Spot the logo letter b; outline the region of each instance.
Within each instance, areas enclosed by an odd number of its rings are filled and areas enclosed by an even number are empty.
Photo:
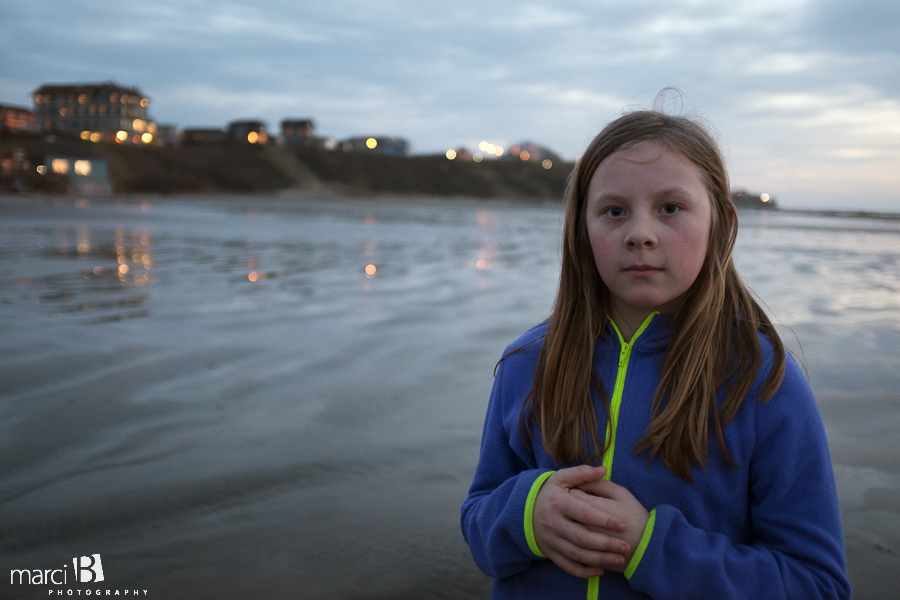
[[[104,580],[101,558],[99,554],[94,554],[90,556],[83,556],[79,558],[74,558],[73,561],[75,568],[76,579],[81,583],[96,582],[100,582]]]

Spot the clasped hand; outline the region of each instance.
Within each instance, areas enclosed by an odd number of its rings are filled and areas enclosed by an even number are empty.
[[[542,486],[535,500],[533,519],[535,538],[541,552],[566,572],[577,577],[587,578],[604,575],[605,570],[623,572],[639,543],[650,514],[627,489],[603,478],[606,468],[583,465],[556,471]]]

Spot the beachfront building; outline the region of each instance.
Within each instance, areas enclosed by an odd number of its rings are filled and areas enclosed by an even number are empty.
[[[410,143],[406,140],[402,138],[383,136],[369,136],[367,137],[356,137],[350,138],[342,142],[339,146],[345,151],[372,152],[387,154],[397,156],[408,156],[411,149]]]
[[[505,160],[518,160],[542,163],[547,159],[553,163],[561,164],[562,160],[560,156],[553,151],[534,142],[526,141],[511,145],[508,153],[501,158]]]
[[[222,129],[212,128],[185,128],[179,132],[177,138],[180,143],[185,144],[220,143],[225,142],[228,137],[227,132]]]
[[[157,125],[148,118],[147,109],[150,101],[139,89],[120,85],[113,82],[100,83],[44,84],[33,93],[35,118],[38,130],[50,133],[66,133],[75,134],[86,140],[144,143],[152,143]]]
[[[315,145],[315,127],[312,119],[286,119],[281,122],[282,134],[282,138],[286,144],[311,145]]]
[[[266,144],[268,141],[268,136],[266,124],[258,120],[241,120],[229,123],[228,130],[228,138],[233,141],[244,142],[254,144]]]
[[[26,108],[17,106],[0,104],[0,132],[5,131],[15,132],[22,131],[36,131],[36,122],[34,113]]]

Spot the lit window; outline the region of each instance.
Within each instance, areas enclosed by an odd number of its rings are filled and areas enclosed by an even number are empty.
[[[57,158],[52,161],[51,166],[53,172],[59,174],[67,174],[69,169],[69,164],[67,159]]]
[[[75,175],[89,176],[91,172],[91,165],[90,161],[86,160],[75,160],[73,168]]]

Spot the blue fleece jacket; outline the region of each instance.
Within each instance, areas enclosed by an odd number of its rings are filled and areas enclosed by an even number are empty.
[[[807,381],[792,356],[787,354],[784,381],[770,402],[759,402],[755,395],[772,364],[773,346],[761,335],[763,362],[750,394],[724,432],[728,449],[739,468],[730,467],[713,436],[707,469],[692,468],[693,484],[680,479],[657,458],[648,464],[648,454],[633,455],[633,449],[646,431],[670,328],[668,316],[650,316],[629,344],[624,343],[617,330],[609,326],[595,348],[594,368],[612,399],[612,420],[598,424],[601,441],[608,434],[615,441],[604,457],[611,480],[628,489],[652,514],[641,544],[624,574],[608,572],[592,581],[571,576],[540,555],[531,526],[533,503],[540,486],[552,471],[571,465],[558,465],[545,453],[538,430],[531,450],[520,440],[519,412],[532,384],[536,362],[547,324],[533,328],[508,347],[500,364],[489,403],[477,471],[462,510],[462,531],[480,568],[495,579],[492,598],[592,598],[774,599],[850,598],[840,517],[831,461],[821,417]],[[617,377],[622,377],[620,403],[615,392]],[[606,415],[596,397],[598,415]]]

